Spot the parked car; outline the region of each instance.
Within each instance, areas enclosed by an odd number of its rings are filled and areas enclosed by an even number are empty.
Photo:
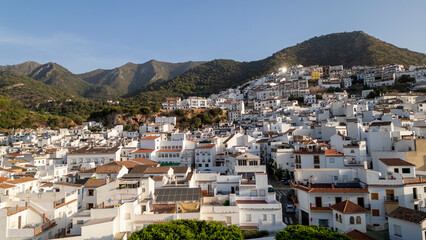
[[[294,213],[295,212],[295,208],[294,204],[287,204],[286,208],[286,212],[289,213]]]

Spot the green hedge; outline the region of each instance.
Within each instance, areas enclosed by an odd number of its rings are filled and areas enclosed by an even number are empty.
[[[175,220],[168,223],[152,224],[141,230],[133,233],[128,240],[193,240],[197,239],[202,240],[242,240],[242,235],[241,231],[236,225],[226,226],[219,222],[211,222],[192,220]]]
[[[244,230],[243,232],[242,230],[243,238],[243,239],[247,239],[258,238],[264,237],[269,235],[269,232],[265,230],[259,230],[261,231],[255,230]]]
[[[307,239],[311,240],[315,239],[328,240],[350,240],[350,238],[344,234],[329,229],[325,227],[314,226],[294,225],[290,225],[285,229],[278,232],[275,237],[276,240],[292,240]]]

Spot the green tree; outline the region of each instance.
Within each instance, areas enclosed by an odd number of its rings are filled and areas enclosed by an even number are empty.
[[[211,222],[192,220],[176,220],[168,223],[152,224],[141,230],[135,232],[130,236],[129,240],[171,240],[175,239],[196,240],[221,240],[225,239],[234,240],[242,240],[242,235],[241,231],[236,225],[226,226],[219,222]]]
[[[151,111],[149,107],[141,107],[140,111],[142,115],[143,114],[146,115],[150,113]]]
[[[209,110],[210,115],[214,117],[218,116],[223,114],[223,110],[220,108],[213,108]]]
[[[311,226],[297,225],[290,225],[285,229],[278,232],[275,237],[276,240],[290,240],[311,239],[334,240],[350,240],[350,238],[344,234],[329,229],[325,227],[316,226],[312,225]]]

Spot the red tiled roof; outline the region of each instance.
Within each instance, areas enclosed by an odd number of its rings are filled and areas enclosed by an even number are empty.
[[[213,144],[208,144],[197,147],[196,149],[209,149],[214,147],[215,146],[214,142]]]
[[[147,137],[140,139],[143,140],[154,140],[160,137],[158,136],[147,136]]]
[[[9,178],[5,177],[0,177],[0,183],[4,182],[5,181],[9,180]]]
[[[158,150],[158,152],[179,152],[183,150],[181,149],[160,149],[162,150]]]
[[[22,183],[30,181],[34,181],[38,180],[36,178],[28,177],[23,177],[16,179],[12,180],[8,180],[7,183],[16,184]]]
[[[371,237],[368,235],[359,231],[355,229],[345,234],[348,236],[348,237],[354,240],[375,240],[375,238]]]
[[[343,156],[343,154],[338,152],[336,149],[326,149],[325,151],[325,155],[328,156]]]
[[[135,151],[133,152],[135,153],[151,153],[155,151],[154,149],[139,149]]]
[[[334,205],[330,207],[330,208],[345,214],[364,213],[368,212],[368,210],[348,200],[341,202]]]
[[[135,159],[131,159],[127,162],[136,162],[137,164],[148,165],[159,165],[159,163],[145,158],[133,158]]]
[[[397,158],[380,158],[379,160],[385,164],[385,165],[390,166],[415,166],[415,165],[408,162],[404,160]]]
[[[0,188],[1,188],[5,189],[14,187],[16,186],[5,183],[0,183]]]

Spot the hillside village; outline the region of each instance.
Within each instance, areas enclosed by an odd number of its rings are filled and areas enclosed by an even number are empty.
[[[154,223],[162,223],[178,219],[194,219],[222,222],[227,225],[236,225],[243,230],[264,230],[276,232],[291,224],[324,226],[350,236],[366,236],[372,232],[386,232],[391,239],[423,239],[426,231],[426,93],[417,90],[426,88],[426,66],[406,66],[394,64],[381,66],[361,66],[346,68],[342,65],[334,66],[296,66],[279,69],[268,75],[204,98],[196,96],[187,98],[167,97],[162,112],[174,114],[156,117],[154,122],[140,122],[139,131],[126,130],[122,124],[107,129],[101,122],[89,121],[73,128],[54,130],[49,128],[17,129],[0,134],[0,239],[52,239],[57,238],[73,240],[98,238],[113,239],[127,239],[131,233]],[[179,128],[175,112],[179,110],[222,108],[228,119],[196,128]],[[408,91],[380,92],[380,88],[397,88],[403,78]]]

